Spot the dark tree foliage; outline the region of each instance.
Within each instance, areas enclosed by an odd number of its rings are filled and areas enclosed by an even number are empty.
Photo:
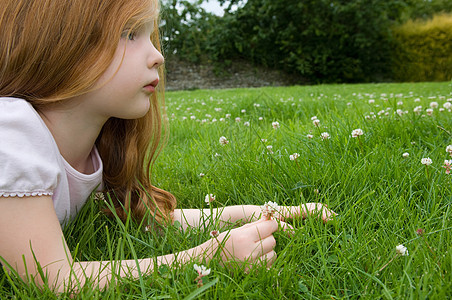
[[[213,16],[200,8],[201,0],[195,3],[178,0],[163,1],[164,37],[167,41],[167,53],[176,53],[180,58],[196,62],[202,59],[219,64],[238,58],[248,60],[256,64],[280,69],[301,75],[313,83],[328,82],[366,82],[391,80],[391,60],[392,36],[391,27],[414,16],[426,18],[440,11],[450,11],[452,5],[450,0],[279,0],[248,0],[235,11],[231,9],[233,4],[244,3],[239,0],[219,0],[227,7],[224,17]]]

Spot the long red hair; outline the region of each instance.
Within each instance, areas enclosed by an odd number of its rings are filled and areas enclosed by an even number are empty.
[[[0,96],[18,97],[27,100],[37,109],[58,101],[64,101],[92,90],[95,83],[111,63],[120,38],[126,25],[140,26],[143,22],[155,22],[151,40],[159,51],[158,0],[69,0],[65,1],[53,0],[2,0],[0,12]],[[150,97],[150,109],[144,117],[135,120],[109,119],[102,129],[96,143],[104,165],[103,179],[105,188],[112,196],[117,214],[124,220],[130,211],[134,217],[141,219],[147,214],[156,218],[159,223],[171,219],[170,215],[176,206],[176,201],[173,195],[151,185],[151,172],[152,166],[161,148],[162,128],[166,123],[162,116],[164,104],[163,81],[161,80],[158,91]],[[163,79],[163,68],[158,71]]]

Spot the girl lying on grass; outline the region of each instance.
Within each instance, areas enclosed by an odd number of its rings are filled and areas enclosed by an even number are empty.
[[[150,168],[159,151],[162,129],[161,109],[163,100],[163,84],[158,85],[164,59],[160,51],[158,28],[158,0],[3,0],[0,11],[0,262],[10,271],[15,271],[23,278],[29,280],[28,274],[34,277],[34,281],[57,291],[78,290],[90,279],[101,287],[108,284],[114,275],[138,277],[138,268],[143,273],[150,272],[160,264],[182,264],[191,260],[210,260],[222,244],[221,259],[242,262],[264,261],[269,267],[276,259],[274,233],[279,227],[274,219],[257,219],[260,213],[259,206],[233,206],[213,211],[215,218],[230,222],[244,220],[253,222],[226,232],[196,247],[177,253],[137,261],[74,261],[64,239],[62,228],[80,209],[93,190],[108,192],[113,197],[115,214],[125,220],[129,212],[138,220],[150,215],[160,223],[179,221],[185,227],[199,225],[202,214],[210,214],[211,210],[176,209],[176,199],[170,193],[153,186],[150,181]],[[310,213],[320,213],[324,222],[334,214],[319,203],[309,203],[300,207],[282,207],[281,218],[304,216]]]

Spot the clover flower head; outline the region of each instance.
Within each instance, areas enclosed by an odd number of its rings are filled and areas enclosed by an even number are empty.
[[[261,206],[261,211],[264,217],[265,217],[268,219],[270,219],[275,213],[279,212],[279,207],[277,203],[270,201],[269,202],[265,202],[263,206]]]
[[[430,108],[426,109],[426,111],[427,115],[431,116],[433,113],[433,109]]]
[[[419,114],[422,110],[422,106],[416,106],[413,110],[414,113]]]
[[[204,177],[205,175],[205,174],[201,172],[199,175],[200,177]]]
[[[272,126],[275,130],[276,129],[280,128],[280,126],[279,122],[275,121],[273,123],[272,121]]]
[[[405,158],[409,157],[409,153],[407,152],[406,152],[402,154],[402,157]]]
[[[438,108],[439,105],[438,102],[430,102],[430,107],[433,109]]]
[[[259,117],[258,120],[261,121],[263,120],[263,117]]]
[[[423,158],[421,159],[421,163],[427,166],[430,166],[428,165],[432,164],[432,158],[431,160],[428,156],[427,158]]]
[[[321,135],[321,137],[325,140],[330,138],[330,136],[328,132],[322,132]]]
[[[273,149],[272,151],[273,147],[272,145],[269,145],[266,147],[269,153],[272,154],[273,154]]]
[[[94,195],[94,199],[95,201],[99,201],[106,202],[106,200],[105,196],[103,192],[96,192]]]
[[[221,145],[225,145],[229,143],[229,142],[226,137],[222,136],[221,136],[219,140],[219,141]]]
[[[241,118],[240,117],[236,117],[235,120],[237,123],[241,121]]]
[[[198,275],[202,276],[206,276],[210,274],[211,270],[212,269],[207,269],[204,265],[200,265],[194,264],[194,268],[195,270],[198,274]]]
[[[249,127],[250,126],[250,122],[248,121],[247,121],[243,123],[244,126],[248,126]]]
[[[403,256],[408,256],[409,254],[408,250],[407,249],[404,245],[401,244],[401,245],[396,246],[396,250],[397,254],[399,254]]]
[[[370,104],[374,104],[375,102],[375,100],[373,99],[369,99],[368,102]]]
[[[447,109],[451,109],[452,108],[452,104],[449,102],[445,102],[443,105],[444,108]]]
[[[363,133],[362,129],[358,129],[360,128],[353,130],[351,134],[352,137],[355,138],[360,136],[364,134]]]
[[[313,137],[313,135],[311,134],[307,134],[307,138],[312,139]]]
[[[289,156],[290,160],[294,161],[295,160],[300,156],[298,153],[293,153],[293,154]]]
[[[397,109],[396,112],[399,116],[402,116],[404,113],[404,111],[400,109]]]
[[[211,194],[206,194],[205,198],[205,202],[208,204],[213,203],[211,202],[215,201],[215,195]]]
[[[317,116],[314,116],[312,117],[311,118],[312,121],[317,120]]]
[[[320,120],[316,119],[315,119],[311,122],[313,122],[314,126],[318,127],[320,124]]]
[[[445,169],[446,174],[450,174],[451,173],[452,165],[452,160],[445,160],[444,162],[444,166],[443,166]]]
[[[451,157],[452,155],[452,145],[448,145],[446,148],[446,152],[448,152]]]
[[[246,111],[247,110],[243,109],[242,108],[241,113],[246,113]]]
[[[230,118],[231,116],[231,114],[229,113],[225,115],[225,118]]]

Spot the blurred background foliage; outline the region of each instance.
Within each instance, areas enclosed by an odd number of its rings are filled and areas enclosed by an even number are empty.
[[[423,44],[425,39],[431,45],[430,31],[423,31],[419,34],[403,33],[413,27],[405,24],[433,22],[437,27],[435,34],[437,38],[435,44],[450,50],[452,29],[449,22],[452,18],[452,0],[277,0],[218,0],[226,10],[223,16],[214,15],[205,11],[201,6],[206,0],[162,0],[162,18],[161,27],[165,55],[170,59],[173,55],[180,59],[195,63],[204,63],[213,64],[220,68],[231,64],[238,60],[245,60],[255,64],[303,76],[310,83],[340,83],[398,81],[421,81],[452,80],[452,69],[441,67],[446,62],[450,62],[451,52],[435,61],[435,51],[425,54],[425,49],[416,52],[431,58],[413,65],[420,59],[408,48]],[[416,35],[417,41],[411,43],[406,41]],[[442,19],[432,20],[436,15],[443,15]],[[422,75],[412,77],[413,72]],[[435,69],[433,73],[424,69]],[[432,64],[441,66],[428,67]]]

